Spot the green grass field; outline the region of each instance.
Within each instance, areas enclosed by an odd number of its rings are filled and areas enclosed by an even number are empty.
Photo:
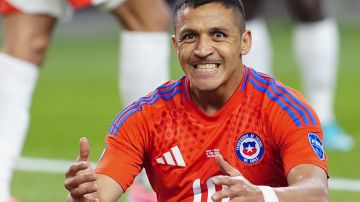
[[[100,36],[90,36],[85,32],[86,37],[64,37],[56,36],[49,51],[48,57],[43,69],[34,98],[31,113],[31,124],[22,156],[73,160],[77,154],[79,138],[86,135],[89,139],[92,147],[91,160],[96,161],[99,157],[103,148],[105,135],[113,119],[122,108],[122,104],[117,90],[118,34],[114,33],[105,33]],[[341,34],[341,51],[338,92],[336,99],[336,113],[339,121],[355,138],[357,146],[351,153],[338,153],[328,152],[330,171],[331,177],[336,177],[360,179],[360,165],[359,161],[360,147],[360,96],[359,92],[360,82],[358,78],[360,74],[358,55],[360,44],[360,26],[348,25],[340,26]],[[66,193],[63,187],[64,178],[62,174],[16,171],[14,176],[13,187],[13,195],[19,198],[21,202],[65,201]],[[299,89],[299,81],[296,66],[291,54],[291,38],[290,27],[286,24],[271,24],[270,29],[275,50],[275,76],[289,85]],[[360,201],[360,192],[330,191],[331,201]],[[173,55],[171,62],[172,79],[177,78],[182,74]]]

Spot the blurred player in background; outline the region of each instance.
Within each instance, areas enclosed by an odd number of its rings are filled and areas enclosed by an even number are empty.
[[[71,19],[73,8],[77,9],[91,5],[97,5],[113,14],[121,23],[125,29],[121,34],[120,60],[119,87],[125,106],[145,94],[163,81],[168,80],[169,75],[168,71],[169,50],[168,43],[169,39],[168,30],[170,11],[164,0],[39,0],[35,1],[21,0],[0,0],[1,11],[3,16],[3,51],[0,55],[0,174],[0,202],[6,202],[10,200],[10,185],[14,163],[21,151],[28,127],[29,119],[29,110],[33,92],[37,81],[40,67],[45,59],[47,49],[51,40],[54,27],[59,20],[67,20]]]
[[[173,17],[175,34],[172,38],[174,48],[185,76],[175,81],[168,81],[126,108],[117,116],[108,132],[105,150],[94,172],[87,161],[90,150],[87,140],[83,137],[80,142],[79,156],[66,172],[65,186],[69,191],[68,202],[100,201],[105,202],[118,200],[144,166],[159,202],[232,201],[328,201],[327,165],[322,140],[322,131],[320,122],[315,112],[298,92],[284,85],[277,80],[243,65],[242,58],[251,48],[251,32],[245,28],[245,20],[243,8],[240,0],[178,0]]]
[[[302,83],[305,95],[314,108],[316,109],[321,120],[324,131],[325,139],[325,146],[329,149],[339,151],[348,151],[352,149],[354,145],[352,137],[345,132],[336,121],[334,110],[334,103],[336,88],[339,42],[338,29],[335,20],[325,14],[325,6],[322,0],[286,0],[287,5],[297,23],[294,29],[293,43],[295,55],[301,69]],[[261,6],[265,0],[242,0],[245,8],[247,24],[253,35],[253,43],[250,53],[244,57],[244,63],[256,67],[258,71],[271,74],[271,46],[269,36],[264,19],[260,17]]]

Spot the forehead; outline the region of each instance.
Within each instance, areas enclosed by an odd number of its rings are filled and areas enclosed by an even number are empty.
[[[239,28],[240,22],[240,18],[239,13],[237,13],[235,9],[229,7],[229,8],[225,7],[222,3],[208,3],[195,8],[191,7],[186,7],[180,10],[179,11],[176,17],[175,25],[176,31],[180,31],[185,28],[193,28],[202,26],[209,27],[217,26],[233,28]]]

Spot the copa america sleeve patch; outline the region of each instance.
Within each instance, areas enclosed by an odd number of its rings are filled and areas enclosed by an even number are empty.
[[[261,160],[264,154],[264,147],[263,142],[260,138],[259,136],[254,133],[245,133],[238,139],[235,146],[236,152],[236,154],[239,160],[246,164],[252,164],[257,162]]]
[[[317,134],[313,133],[309,133],[308,136],[309,142],[311,146],[315,152],[318,157],[322,160],[326,159],[325,158],[325,155],[324,148],[323,144],[321,140],[318,136]]]

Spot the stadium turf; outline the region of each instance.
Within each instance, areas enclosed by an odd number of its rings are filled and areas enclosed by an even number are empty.
[[[91,146],[91,160],[96,161],[101,153],[104,145],[104,137],[113,119],[122,107],[117,89],[118,34],[111,32],[96,36],[83,33],[85,37],[76,37],[72,38],[56,36],[50,50],[36,90],[31,111],[31,125],[23,153],[23,156],[73,160],[78,152],[78,141],[81,136],[88,136]],[[340,153],[328,152],[330,171],[331,176],[336,177],[360,179],[359,170],[360,166],[358,155],[360,151],[360,96],[358,88],[360,84],[358,77],[360,73],[358,56],[360,44],[358,37],[360,33],[360,26],[348,25],[340,26],[341,34],[341,53],[338,92],[336,99],[336,113],[339,121],[344,128],[355,137],[357,146],[351,153]],[[64,179],[63,175],[18,171],[14,175],[13,188],[13,194],[19,198],[21,202],[64,201],[66,194],[63,184]],[[299,89],[298,72],[291,54],[291,34],[289,24],[271,24],[270,29],[275,50],[275,76],[287,84]],[[360,198],[360,192],[330,191],[331,201],[353,201]],[[177,78],[182,74],[173,55],[171,62],[172,79]]]

